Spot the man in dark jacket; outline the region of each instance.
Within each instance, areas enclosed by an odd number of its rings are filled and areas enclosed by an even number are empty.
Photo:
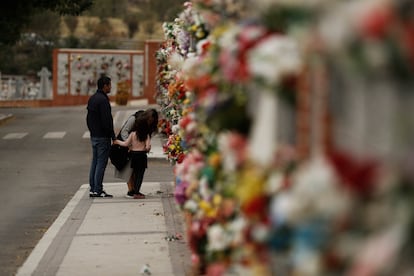
[[[86,119],[88,128],[90,132],[90,137],[92,146],[93,154],[89,177],[90,191],[90,197],[112,197],[112,195],[106,193],[103,189],[103,180],[105,171],[108,161],[111,144],[111,139],[115,141],[115,136],[110,102],[107,94],[109,94],[111,90],[111,78],[104,76],[98,79],[96,93],[89,98],[87,108],[88,113]]]

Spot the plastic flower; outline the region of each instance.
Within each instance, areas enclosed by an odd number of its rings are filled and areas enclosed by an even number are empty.
[[[224,170],[230,172],[234,171],[246,160],[247,148],[247,142],[246,137],[234,132],[227,132],[223,133],[220,133],[218,137],[218,146],[221,153],[221,158]]]
[[[200,209],[206,217],[208,217],[212,218],[216,217],[217,210],[214,208],[210,202],[205,200],[201,200],[199,203],[199,207]]]
[[[265,38],[258,43],[253,49],[248,52],[248,69],[254,78],[265,83],[265,85],[274,87],[280,83],[282,78],[291,74],[297,73],[301,67],[302,63],[299,49],[295,41],[288,37],[283,35],[276,35],[276,34]]]
[[[229,247],[231,243],[232,239],[231,235],[219,224],[214,224],[209,227],[207,231],[208,245],[207,249],[210,251],[222,251]]]
[[[292,187],[279,193],[273,200],[271,212],[274,222],[279,221],[283,221],[295,225],[315,219],[329,220],[344,213],[347,209],[350,202],[345,190],[341,187],[333,169],[324,159],[317,159],[308,164],[304,164],[295,174],[292,178]]]
[[[196,213],[196,212],[198,209],[198,205],[196,201],[192,199],[189,199],[185,201],[184,205],[184,209],[191,212],[192,213]]]
[[[260,26],[249,26],[245,27],[235,26],[227,32],[219,41],[220,48],[222,49],[219,56],[219,60],[220,68],[223,73],[223,77],[228,81],[232,83],[246,82],[250,79],[250,74],[246,57],[249,50],[262,36],[266,35],[266,30]]]
[[[263,195],[265,184],[265,176],[261,170],[262,169],[252,166],[251,167],[247,167],[242,171],[240,173],[238,177],[236,193],[237,197],[239,200],[241,205],[244,206],[253,200]]]

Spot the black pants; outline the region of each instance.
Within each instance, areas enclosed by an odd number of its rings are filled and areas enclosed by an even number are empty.
[[[144,168],[134,168],[133,171],[135,181],[134,182],[134,194],[138,194],[140,191],[141,186],[143,181],[144,174],[146,169]]]
[[[134,193],[137,194],[140,192],[141,187],[143,180],[144,174],[147,167],[147,153],[144,151],[132,151],[130,152],[131,160],[131,166],[133,169],[133,174],[135,179],[134,184]]]

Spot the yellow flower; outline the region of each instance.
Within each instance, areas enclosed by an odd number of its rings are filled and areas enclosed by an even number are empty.
[[[195,35],[197,38],[203,38],[205,36],[205,32],[203,30],[199,29],[199,31],[198,29]]]
[[[220,165],[221,161],[221,155],[217,152],[213,153],[209,156],[208,162],[211,167],[216,168]]]
[[[214,218],[217,217],[218,210],[216,209],[218,208],[211,208],[213,209],[209,209],[206,213],[206,216],[210,218]]]
[[[211,208],[211,204],[208,202],[204,200],[201,200],[199,203],[200,210],[201,209],[205,211]]]
[[[223,36],[223,34],[227,32],[231,27],[231,25],[223,25],[216,27],[213,31],[213,36],[217,38],[219,38]]]
[[[235,192],[240,201],[242,205],[247,202],[251,199],[259,196],[264,193],[264,187],[266,182],[266,178],[263,172],[258,168],[251,167],[253,168],[247,168],[239,174],[238,180],[237,187]]]
[[[199,203],[199,205],[200,209],[204,212],[205,216],[210,217],[215,217],[217,214],[217,209],[212,206],[210,202],[203,200],[202,199]]]
[[[218,208],[213,206],[210,202],[203,200],[202,199],[199,203],[199,207],[203,212],[206,217],[208,217],[212,218],[216,217],[218,212]]]
[[[216,194],[213,196],[213,200],[212,201],[214,206],[220,206],[222,201],[222,196],[220,194]]]
[[[187,105],[191,103],[190,99],[188,98],[186,98],[183,102],[183,104]],[[184,111],[185,111],[185,110],[184,109]]]

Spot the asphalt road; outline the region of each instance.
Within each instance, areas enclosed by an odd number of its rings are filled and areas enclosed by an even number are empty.
[[[83,135],[87,130],[85,122],[86,110],[84,106],[75,107],[45,108],[0,108],[0,113],[12,113],[14,118],[0,125],[0,187],[2,195],[0,201],[0,275],[14,275],[42,236],[81,185],[87,183],[91,156],[91,149],[89,139]],[[161,181],[170,178],[173,182],[173,174],[171,165],[165,160],[150,160],[144,181]],[[122,123],[123,117],[114,116],[118,113],[127,114],[132,107],[118,107],[113,109],[114,118],[119,118],[115,123],[116,127]],[[109,163],[105,176],[104,182],[121,182],[113,174],[113,167]]]

